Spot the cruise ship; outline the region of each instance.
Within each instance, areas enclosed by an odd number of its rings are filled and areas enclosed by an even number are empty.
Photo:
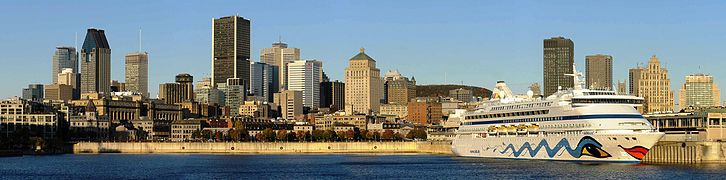
[[[498,82],[493,92],[493,98],[474,109],[463,114],[461,120],[461,124],[452,143],[452,152],[459,156],[474,157],[552,160],[594,162],[614,162],[639,163],[653,146],[664,134],[657,131],[635,108],[642,105],[644,98],[619,94],[610,90],[585,89],[579,78],[583,75],[576,71],[572,74],[566,74],[573,77],[575,87],[558,92],[545,98],[534,98],[530,90],[526,96],[516,97],[503,81]]]

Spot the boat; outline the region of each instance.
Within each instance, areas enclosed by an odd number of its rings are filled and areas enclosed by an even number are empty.
[[[611,90],[595,89],[586,89],[580,79],[582,74],[575,71],[567,76],[573,76],[574,87],[566,89],[559,88],[558,92],[545,98],[535,97],[531,91],[524,96],[515,96],[503,81],[497,82],[492,99],[482,103],[474,109],[463,113],[460,126],[452,143],[452,150],[455,155],[469,157],[527,159],[593,162],[612,162],[639,163],[664,134],[660,132],[635,109],[642,106],[643,98],[629,95],[621,95]]]

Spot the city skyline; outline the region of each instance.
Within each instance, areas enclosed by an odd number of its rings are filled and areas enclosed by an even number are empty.
[[[724,30],[724,23],[718,21],[725,16],[707,9],[720,9],[724,5],[713,3],[683,6],[676,3],[650,4],[632,4],[632,8],[621,8],[621,14],[598,15],[585,13],[579,18],[559,16],[577,12],[544,14],[548,8],[564,8],[583,9],[594,6],[575,3],[562,7],[531,2],[516,5],[482,4],[456,7],[469,11],[425,14],[421,12],[437,7],[437,3],[430,2],[413,5],[412,9],[395,12],[406,3],[364,2],[338,2],[315,8],[324,2],[308,3],[303,10],[286,12],[278,16],[267,14],[264,8],[258,10],[244,7],[271,7],[262,3],[248,6],[228,7],[199,2],[199,6],[173,6],[164,11],[153,13],[143,12],[145,8],[158,8],[163,3],[151,2],[137,14],[127,16],[123,11],[113,10],[94,20],[84,20],[80,14],[62,12],[62,19],[81,19],[76,22],[57,25],[51,20],[28,23],[20,21],[49,14],[14,11],[33,3],[14,2],[2,9],[3,21],[18,25],[28,25],[29,29],[3,29],[2,33],[14,35],[2,37],[4,42],[14,42],[19,44],[4,43],[2,52],[9,55],[2,59],[8,65],[0,69],[6,77],[12,76],[20,78],[2,80],[8,86],[0,87],[0,97],[20,96],[21,89],[31,83],[50,84],[52,79],[47,76],[51,61],[55,46],[72,46],[74,34],[78,34],[80,46],[86,28],[95,27],[105,30],[108,41],[113,50],[111,61],[111,79],[124,81],[123,56],[139,49],[136,34],[139,27],[144,29],[142,50],[150,52],[149,71],[149,84],[152,98],[159,94],[156,85],[171,81],[174,74],[188,73],[199,78],[210,75],[211,60],[211,18],[237,14],[252,21],[252,61],[259,61],[259,50],[280,39],[301,49],[303,59],[319,59],[326,64],[324,70],[333,80],[341,80],[350,53],[363,46],[377,59],[381,71],[396,69],[407,75],[416,76],[420,84],[442,84],[445,80],[450,84],[467,84],[491,88],[496,80],[506,80],[517,93],[523,93],[529,84],[541,81],[541,40],[560,35],[573,40],[576,44],[574,61],[583,72],[585,55],[601,53],[613,56],[613,81],[627,79],[627,70],[646,60],[655,53],[671,74],[671,90],[679,87],[685,75],[697,73],[712,74],[718,83],[726,74],[718,71],[718,67],[725,65],[716,54],[721,46],[708,44],[720,42],[726,38],[717,32]],[[382,14],[370,17],[348,13],[342,10],[357,5],[375,9]],[[532,64],[521,68],[521,72],[509,72],[500,68],[480,69],[492,64],[505,67]],[[282,21],[288,13],[306,12],[310,9],[318,9],[323,12],[299,15],[291,20]],[[424,30],[437,25],[461,34],[457,35],[439,30]],[[518,28],[545,25],[541,30],[518,31]],[[683,14],[657,14],[681,7]],[[523,14],[500,20],[495,18],[508,17],[507,9]],[[613,24],[596,30],[589,29],[603,22]],[[64,5],[49,3],[48,7],[31,8],[37,10]],[[503,27],[498,30],[486,30],[484,25]],[[197,8],[203,9],[186,14],[184,8]],[[379,29],[360,29],[365,25],[376,25]],[[397,16],[407,13],[420,14],[420,17]],[[496,46],[485,42],[509,40]],[[281,7],[290,9],[301,4],[291,3]],[[437,63],[443,60],[456,62],[441,66]],[[386,20],[375,19],[380,16],[396,16]],[[160,14],[159,21],[145,18]],[[176,27],[169,33],[160,27]],[[28,43],[34,43],[31,49],[21,49]],[[36,37],[26,38],[39,32],[48,32]],[[315,19],[323,23],[309,22],[301,19]],[[601,5],[618,5],[617,1]],[[80,3],[70,5],[82,7],[87,5]],[[437,73],[426,73],[437,67]],[[692,44],[704,44],[691,49]],[[336,14],[331,18],[324,13]],[[359,33],[359,38],[350,36]],[[359,22],[364,25],[350,25]],[[687,28],[677,27],[686,24]],[[507,33],[499,31],[515,31]]]

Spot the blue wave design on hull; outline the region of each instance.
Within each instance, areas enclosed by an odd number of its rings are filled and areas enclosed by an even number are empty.
[[[526,149],[528,152],[530,157],[534,157],[543,147],[550,158],[552,158],[563,148],[572,156],[579,159],[582,155],[583,148],[587,145],[594,145],[599,148],[602,147],[600,143],[588,136],[586,136],[581,139],[576,148],[570,148],[570,142],[565,138],[563,138],[552,148],[549,144],[545,139],[541,140],[533,149],[529,142],[525,142],[517,151],[514,145],[510,144],[502,151],[499,153],[503,154],[507,153],[511,150],[512,156],[519,157]]]

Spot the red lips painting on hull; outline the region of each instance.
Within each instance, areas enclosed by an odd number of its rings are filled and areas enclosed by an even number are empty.
[[[646,148],[641,146],[635,146],[630,148],[626,148],[619,145],[619,146],[631,156],[639,160],[642,160],[648,152],[650,150]]]

